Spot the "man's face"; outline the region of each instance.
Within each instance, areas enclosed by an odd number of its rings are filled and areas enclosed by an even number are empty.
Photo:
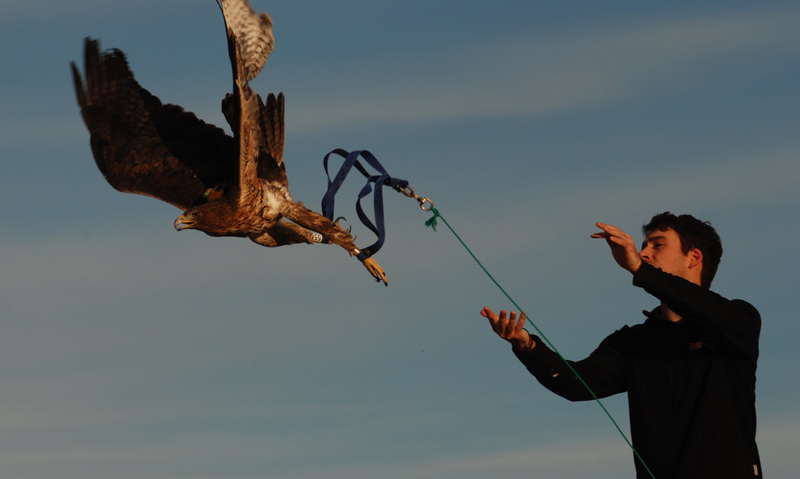
[[[642,260],[655,267],[659,268],[663,271],[686,279],[691,279],[689,273],[689,266],[691,262],[690,256],[682,252],[680,237],[674,230],[670,229],[664,231],[657,230],[650,233],[644,241],[640,253]]]

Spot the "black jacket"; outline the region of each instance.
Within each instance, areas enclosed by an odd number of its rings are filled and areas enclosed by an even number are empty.
[[[632,443],[656,479],[731,479],[761,477],[762,473],[756,442],[755,377],[761,321],[758,311],[746,301],[726,299],[704,288],[643,263],[634,276],[634,283],[662,301],[683,318],[677,324],[665,319],[658,308],[649,313],[644,323],[630,327],[626,326],[607,337],[587,359],[569,363],[599,398],[623,392],[628,393]],[[591,394],[560,357],[535,337],[536,347],[530,352],[515,352],[526,367],[544,386],[562,397],[575,401],[594,399]],[[639,460],[635,459],[638,479],[652,477]]]

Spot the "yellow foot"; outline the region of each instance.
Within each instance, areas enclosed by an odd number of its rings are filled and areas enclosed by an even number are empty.
[[[371,256],[363,261],[364,266],[365,266],[373,277],[379,282],[383,282],[387,287],[389,282],[387,281],[385,271]]]

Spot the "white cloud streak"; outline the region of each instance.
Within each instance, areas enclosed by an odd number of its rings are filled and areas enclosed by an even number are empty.
[[[606,28],[541,38],[536,36],[496,39],[484,44],[472,44],[470,50],[415,52],[413,57],[390,58],[390,63],[376,59],[370,68],[389,73],[365,75],[369,82],[353,91],[335,78],[327,77],[330,83],[316,86],[318,94],[294,101],[291,127],[292,131],[313,131],[334,125],[347,126],[376,123],[402,123],[528,115],[539,116],[633,102],[658,92],[663,94],[692,88],[699,80],[698,73],[712,67],[730,67],[745,58],[751,59],[769,51],[791,55],[792,49],[800,40],[800,15],[793,9],[752,15],[736,14],[719,17],[682,18],[646,24],[610,25]],[[342,71],[359,70],[343,66]]]

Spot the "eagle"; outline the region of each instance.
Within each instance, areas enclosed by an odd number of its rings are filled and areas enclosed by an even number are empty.
[[[327,242],[341,246],[352,256],[358,256],[375,279],[388,285],[385,272],[372,257],[357,247],[351,234],[336,222],[307,208],[291,197],[283,158],[284,136],[284,95],[269,93],[265,102],[249,85],[265,65],[274,45],[271,17],[266,13],[256,14],[246,0],[218,0],[224,19],[233,78],[233,91],[222,99],[222,112],[234,136],[176,105],[163,103],[135,80],[124,53],[117,49],[101,51],[98,39],[86,38],[84,42],[84,60],[85,80],[75,62],[71,63],[74,86],[82,117],[89,131],[92,154],[99,169],[109,184],[118,191],[150,196],[180,208],[184,212],[173,222],[176,230],[195,229],[215,237],[225,236],[244,237],[266,247]]]

